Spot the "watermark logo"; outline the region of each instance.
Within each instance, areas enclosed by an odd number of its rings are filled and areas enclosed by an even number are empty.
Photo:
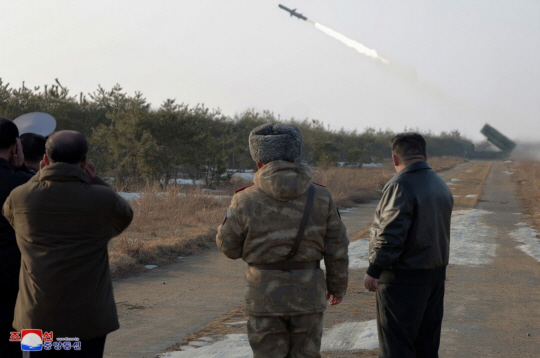
[[[78,337],[57,337],[55,342],[54,339],[53,331],[47,332],[43,332],[42,330],[34,329],[26,329],[19,332],[10,332],[10,342],[21,342],[21,351],[39,351],[46,350],[44,351],[55,350],[57,351],[62,350],[73,350],[80,351],[82,348],[82,344]]]
[[[43,337],[42,330],[34,329],[25,329],[21,331],[21,351],[41,351],[43,348]]]

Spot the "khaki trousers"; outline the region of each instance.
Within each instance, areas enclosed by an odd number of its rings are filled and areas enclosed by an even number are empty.
[[[254,353],[254,358],[321,358],[320,350],[323,327],[323,312],[319,313],[290,316],[249,316],[247,327],[249,343]]]

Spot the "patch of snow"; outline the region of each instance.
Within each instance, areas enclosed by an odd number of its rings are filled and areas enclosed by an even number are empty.
[[[369,239],[360,239],[353,242],[349,245],[349,269],[361,269],[369,267],[368,255],[369,256]]]
[[[359,239],[355,241],[350,243],[348,252],[349,256],[349,269],[358,269],[367,268],[369,265],[368,259],[369,251],[369,239]],[[324,260],[321,260],[321,269],[325,270]]]
[[[524,245],[519,245],[518,248],[527,254],[532,257],[537,261],[540,262],[540,244],[539,233],[530,227],[521,227],[516,230],[511,232],[510,235],[517,241],[522,243]]]
[[[461,195],[453,195],[454,198],[458,198],[462,196]]]
[[[145,265],[144,267],[148,269],[153,269],[159,267],[156,265]]]
[[[528,226],[528,224],[524,222],[519,222],[521,223],[516,223],[515,226],[522,226],[520,227]]]
[[[120,192],[118,192],[118,193],[119,195],[126,200],[130,201],[133,200],[138,200],[141,196],[141,194],[139,193]]]
[[[199,338],[199,340],[207,342],[213,342],[214,340],[213,338],[209,337],[203,337]]]
[[[232,196],[227,196],[219,195],[221,196],[215,195],[208,195],[210,196],[206,196],[206,197],[216,200],[231,200],[232,198]]]
[[[472,266],[490,263],[496,253],[497,245],[490,242],[490,238],[493,236],[492,229],[482,223],[481,218],[492,213],[484,210],[472,209],[474,210],[467,210],[455,211],[452,218],[451,229],[450,252],[450,263],[452,264]],[[369,253],[369,240],[363,239],[359,239],[349,244],[349,269],[361,269],[369,267],[368,257]],[[325,269],[324,261],[321,261],[321,268]]]
[[[451,181],[452,182],[460,182],[461,180],[456,178],[452,178]]]
[[[465,210],[455,211],[452,218],[451,229],[450,252],[450,264],[472,266],[490,263],[496,253],[497,245],[490,242],[490,238],[494,236],[493,229],[482,222],[482,217],[493,213],[483,210],[473,209],[471,210]]]
[[[216,193],[220,193],[224,192],[224,190],[212,189],[205,188],[201,189],[201,192]]]
[[[231,200],[232,198],[232,196],[216,196],[212,195],[210,196],[206,196],[206,197],[216,200]]]
[[[227,334],[224,340],[219,341],[207,346],[195,349],[190,349],[186,351],[181,351],[171,352],[160,355],[163,358],[226,358],[230,357],[241,358],[252,358],[253,354],[247,339],[247,334]]]
[[[253,169],[229,169],[226,171],[230,174],[239,173],[253,173],[256,171]]]
[[[189,185],[205,185],[206,183],[206,181],[201,179],[196,180],[194,179],[184,179],[178,178],[180,179],[169,179],[168,183],[170,184]]]
[[[202,347],[206,346],[210,344],[210,342],[199,340],[195,341],[190,341],[189,340],[188,345],[193,346]]]
[[[497,245],[490,242],[490,238],[493,236],[492,229],[482,223],[481,218],[492,213],[484,210],[472,209],[474,210],[467,210],[455,211],[452,218],[450,248],[450,263],[452,264],[472,266],[490,263],[493,257],[495,257]],[[349,244],[349,269],[361,269],[369,267],[368,257],[369,253],[369,240],[363,239],[359,239]],[[325,269],[324,261],[321,261],[321,268]]]
[[[201,194],[194,194],[178,193],[177,196],[178,198],[189,197],[200,197],[213,199],[218,200],[230,200],[233,196],[223,195]],[[139,193],[118,192],[118,194],[126,200],[130,201],[133,200],[139,200],[143,194]],[[165,197],[166,193],[164,192],[153,193],[157,197]]]
[[[466,198],[473,198],[477,197],[477,194],[470,194],[466,195]]]
[[[184,256],[179,256],[177,257],[179,261],[180,260],[187,258]]]
[[[372,350],[378,348],[378,340],[376,320],[370,320],[372,321],[360,322],[347,322],[336,325],[323,333],[321,351],[350,350]]]
[[[226,325],[233,326],[239,325],[243,325],[247,324],[247,321],[236,321],[234,322],[226,323]]]
[[[514,172],[506,170],[507,171],[504,171],[502,172],[508,175],[513,175],[514,173]]]
[[[232,174],[232,178],[236,178],[248,181],[253,181],[255,174],[251,172],[251,173],[246,172],[244,173],[237,173],[239,172]]]
[[[375,167],[376,168],[381,167],[384,165],[381,163],[362,163],[362,167],[365,168]]]
[[[347,322],[336,325],[331,328],[324,331],[322,339],[321,351],[350,350],[370,350],[378,348],[378,341],[376,324],[375,320],[363,322]],[[196,349],[190,346],[181,346],[182,351],[170,352],[159,355],[162,358],[227,358],[231,357],[240,358],[252,358],[253,354],[248,342],[247,334],[228,334],[223,339]]]
[[[184,197],[197,197],[208,198],[218,200],[229,200],[233,197],[231,196],[218,195],[204,194],[194,194],[178,193],[177,197],[181,198]]]
[[[194,347],[186,345],[181,345],[180,348],[183,351],[195,350],[197,348],[195,347]],[[162,357],[169,357],[169,355],[165,355]]]

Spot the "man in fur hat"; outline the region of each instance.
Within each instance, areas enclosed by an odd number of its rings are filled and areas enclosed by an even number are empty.
[[[236,191],[223,223],[218,229],[216,240],[218,248],[230,259],[242,258],[248,265],[246,276],[246,310],[249,315],[247,327],[250,345],[256,358],[303,357],[319,357],[323,325],[323,313],[330,299],[330,305],[339,304],[346,292],[348,276],[348,239],[337,209],[328,190],[320,185],[312,184],[308,168],[294,161],[301,155],[302,138],[299,129],[291,125],[269,123],[256,128],[250,134],[249,141],[251,154],[259,169],[254,178],[254,184]],[[320,268],[320,262],[324,258],[326,274]]]

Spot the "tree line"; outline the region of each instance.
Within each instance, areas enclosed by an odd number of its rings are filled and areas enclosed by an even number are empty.
[[[91,147],[89,157],[95,162],[103,176],[110,178],[118,190],[125,190],[158,182],[167,183],[172,179],[187,177],[194,179],[204,179],[208,185],[217,185],[226,180],[232,171],[255,168],[249,152],[248,137],[251,130],[257,126],[267,122],[280,122],[294,124],[300,128],[303,136],[302,161],[310,165],[331,166],[339,164],[359,166],[363,163],[378,162],[389,157],[389,142],[395,132],[368,127],[362,131],[329,130],[321,121],[314,119],[278,119],[272,112],[249,110],[231,117],[200,104],[193,106],[168,98],[155,110],[139,91],[129,96],[119,84],[108,90],[99,86],[93,93],[73,95],[57,79],[54,84],[30,88],[23,85],[19,88],[14,88],[0,79],[0,115],[11,119],[28,112],[47,112],[57,120],[57,130],[71,129],[83,133],[89,140]],[[430,156],[464,156],[474,148],[472,142],[461,136],[458,131],[438,133],[422,132],[428,143],[428,148]]]

